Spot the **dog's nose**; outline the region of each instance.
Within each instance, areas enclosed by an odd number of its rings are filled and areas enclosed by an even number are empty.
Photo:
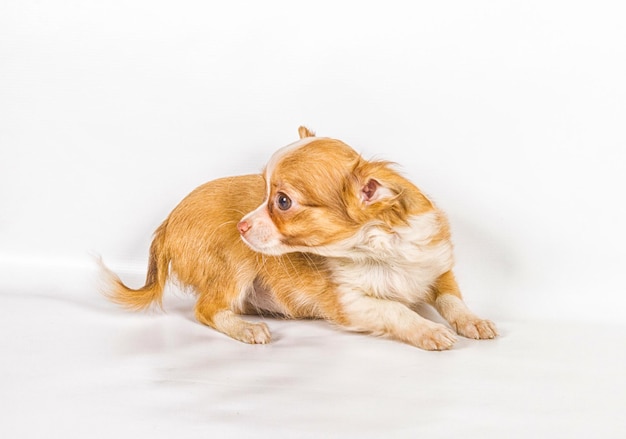
[[[243,220],[237,224],[237,227],[239,231],[242,235],[246,233],[251,227],[251,226],[247,221]]]

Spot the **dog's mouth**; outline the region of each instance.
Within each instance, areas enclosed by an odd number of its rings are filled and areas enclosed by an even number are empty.
[[[288,246],[286,246],[279,241],[275,240],[268,242],[259,242],[255,240],[251,240],[242,233],[241,238],[246,245],[251,249],[256,252],[272,256],[279,256],[292,251]]]
[[[254,251],[265,255],[274,256],[280,256],[285,254],[298,252],[309,253],[318,253],[318,247],[323,248],[326,246],[316,246],[297,238],[281,236],[282,237],[274,237],[268,241],[258,240],[246,235],[242,234],[241,237],[245,244]]]

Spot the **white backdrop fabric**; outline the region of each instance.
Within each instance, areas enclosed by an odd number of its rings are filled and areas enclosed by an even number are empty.
[[[0,1],[0,349],[0,437],[188,437],[199,434],[223,437],[626,437],[626,331],[624,306],[626,147],[626,6],[620,1],[432,2],[234,2],[64,1]],[[179,201],[195,187],[216,177],[259,172],[273,151],[297,139],[297,127],[303,123],[321,135],[343,139],[366,157],[392,160],[449,215],[456,249],[457,276],[470,308],[499,324],[501,338],[483,342],[461,340],[451,352],[429,353],[391,341],[338,331],[324,322],[267,320],[276,338],[269,346],[249,346],[235,342],[193,321],[191,298],[171,287],[163,313],[127,313],[106,302],[97,292],[97,273],[90,255],[97,253],[132,286],[142,285],[151,233]]]

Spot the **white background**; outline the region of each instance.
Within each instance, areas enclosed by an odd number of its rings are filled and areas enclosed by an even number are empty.
[[[584,324],[610,325],[611,330],[594,330],[623,334],[626,252],[624,192],[626,185],[626,7],[619,1],[288,2],[132,1],[0,1],[0,293],[12,297],[68,295],[106,308],[88,280],[94,271],[90,253],[99,253],[134,286],[142,282],[152,232],[181,198],[198,185],[217,177],[258,172],[274,150],[297,139],[297,127],[303,123],[321,135],[342,139],[366,156],[392,160],[449,214],[457,253],[457,273],[468,302],[476,311],[502,323],[511,338],[519,321],[574,322],[579,334],[590,334]],[[38,306],[9,309],[2,311],[20,322],[19,308],[31,313]],[[626,344],[622,335],[610,341],[622,350]],[[5,348],[19,349],[19,340],[5,341]],[[44,325],[34,317],[32,329]]]

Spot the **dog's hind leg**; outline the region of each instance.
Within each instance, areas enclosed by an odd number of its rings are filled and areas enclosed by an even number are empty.
[[[234,303],[229,303],[227,296],[222,294],[219,298],[214,294],[207,294],[205,289],[200,295],[195,307],[195,314],[198,321],[223,333],[234,339],[251,344],[265,344],[270,342],[271,336],[268,326],[264,322],[254,323],[246,321],[240,317],[233,311]],[[211,286],[214,292],[216,286]],[[237,292],[233,292],[235,296]]]

